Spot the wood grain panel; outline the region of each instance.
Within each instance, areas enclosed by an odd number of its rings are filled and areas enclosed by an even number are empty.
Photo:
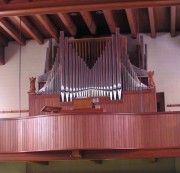
[[[87,113],[47,115],[23,118],[5,119],[0,119],[0,153],[23,152],[41,151],[62,150],[70,150],[81,149],[85,150],[108,149],[148,149],[171,148],[179,148],[180,144],[180,136],[177,134],[180,130],[180,112],[154,113],[133,114],[103,113],[88,113]]]
[[[29,116],[33,116],[37,115],[48,114],[44,112],[41,112],[42,108],[45,106],[49,106],[62,107],[62,109],[67,110],[72,110],[72,103],[70,102],[66,103],[62,102],[60,102],[60,95],[41,95],[29,94]]]
[[[127,112],[131,113],[146,112],[155,112],[156,110],[156,98],[155,89],[150,89],[152,90],[147,90],[131,92],[124,92],[123,95],[123,99],[120,101],[114,101],[104,102],[100,102],[100,107],[104,109],[105,112],[127,113]]]
[[[103,107],[104,112],[123,113],[127,113],[150,112],[155,112],[156,110],[156,94],[155,87],[151,89],[139,91],[133,91],[123,92],[123,96],[122,100],[118,101],[111,101],[107,99],[98,99],[100,100],[99,104],[102,109]],[[31,116],[43,114],[47,114],[46,113],[42,113],[41,111],[44,106],[53,106],[58,107],[56,106],[62,107],[63,110],[72,110],[73,106],[71,102],[60,102],[60,96],[58,95],[38,95],[30,94],[29,97],[29,115]]]

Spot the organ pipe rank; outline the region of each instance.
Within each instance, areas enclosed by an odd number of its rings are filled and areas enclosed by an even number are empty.
[[[88,97],[109,96],[111,100],[120,100],[122,91],[133,91],[147,89],[147,86],[142,83],[139,79],[137,74],[137,70],[142,71],[138,68],[132,65],[128,56],[127,51],[127,41],[126,37],[120,36],[119,29],[116,29],[116,33],[111,37],[99,39],[77,40],[72,40],[64,36],[63,32],[60,33],[60,40],[58,45],[57,54],[55,58],[54,63],[51,69],[43,75],[39,77],[39,81],[44,80],[46,81],[44,85],[38,92],[40,94],[61,94],[61,102],[67,102],[72,101],[73,98],[78,97]]]

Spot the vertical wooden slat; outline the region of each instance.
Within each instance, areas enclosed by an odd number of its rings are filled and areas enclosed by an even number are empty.
[[[168,112],[166,113],[130,114],[90,114],[81,114],[73,115],[69,114],[63,115],[56,115],[18,119],[1,119],[0,122],[0,153],[5,152],[11,152],[49,150],[58,150],[81,149],[112,149],[139,148],[143,149],[154,148],[172,148],[180,146],[180,138],[178,134],[179,130],[180,116],[179,112]]]

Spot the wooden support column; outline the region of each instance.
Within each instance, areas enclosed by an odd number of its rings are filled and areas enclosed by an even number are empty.
[[[171,36],[174,37],[175,37],[176,33],[176,6],[171,6],[170,10],[171,12]]]
[[[148,10],[149,20],[150,24],[151,36],[152,38],[156,38],[156,28],[155,19],[155,15],[154,8],[153,7],[149,7]]]

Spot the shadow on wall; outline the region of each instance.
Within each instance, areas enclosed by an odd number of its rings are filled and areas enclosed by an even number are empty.
[[[18,43],[14,42],[9,42],[8,46],[6,47],[5,48],[5,64],[9,62],[12,58],[16,57],[20,57],[20,54],[21,50],[20,49],[22,48]]]

